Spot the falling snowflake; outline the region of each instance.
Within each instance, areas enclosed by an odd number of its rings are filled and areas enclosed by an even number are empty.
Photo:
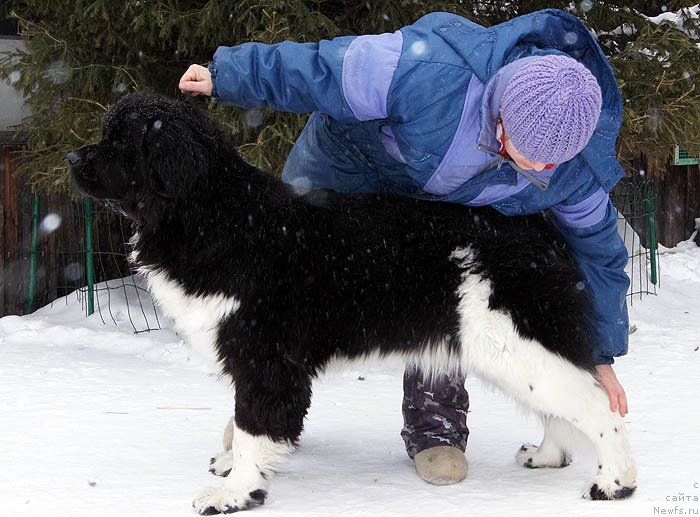
[[[564,41],[569,45],[573,45],[578,41],[579,37],[577,33],[572,31],[569,31],[564,34]]]
[[[53,232],[59,228],[62,221],[61,216],[55,213],[51,213],[46,215],[40,224],[40,229],[44,234],[48,234]]]
[[[583,0],[580,4],[580,8],[583,12],[587,12],[591,10],[593,7],[593,3],[595,3],[591,0]]]
[[[66,280],[70,282],[74,282],[79,280],[83,278],[83,266],[79,263],[74,262],[67,265],[64,269],[64,276]]]
[[[414,55],[419,56],[425,53],[427,46],[425,41],[420,40],[415,42],[410,46],[410,50]]]
[[[247,126],[252,128],[256,128],[262,125],[263,121],[263,114],[262,110],[256,109],[250,109],[245,112],[243,116],[243,121]]]
[[[70,80],[72,73],[71,69],[68,64],[61,60],[57,60],[52,62],[47,66],[46,73],[48,79],[55,84],[63,84]]]

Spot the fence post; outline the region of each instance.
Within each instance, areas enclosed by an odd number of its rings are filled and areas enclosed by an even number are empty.
[[[30,260],[28,294],[26,305],[26,313],[30,315],[34,310],[36,291],[36,278],[37,256],[38,238],[40,207],[40,200],[38,195],[34,194],[33,200],[32,223],[32,234]]]
[[[653,284],[656,285],[658,280],[657,273],[657,244],[655,232],[654,203],[654,188],[652,183],[649,184],[646,190],[646,203],[648,222],[649,234],[650,262],[651,270],[650,279]]]
[[[85,210],[86,214],[85,218],[86,230],[86,272],[88,293],[87,302],[87,316],[94,314],[94,265],[93,232],[93,199],[88,196],[85,200]]]

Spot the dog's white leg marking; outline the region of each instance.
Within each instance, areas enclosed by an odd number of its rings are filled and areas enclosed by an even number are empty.
[[[636,469],[632,458],[624,424],[619,414],[610,412],[608,398],[591,373],[576,367],[533,340],[520,338],[508,314],[489,310],[488,303],[491,292],[490,282],[476,275],[464,274],[464,280],[459,289],[460,335],[465,371],[471,371],[531,408],[545,415],[562,418],[580,429],[595,445],[598,456],[598,471],[594,479],[586,485],[584,496],[596,499],[610,499],[628,497],[636,488]]]
[[[224,477],[228,475],[233,465],[233,458],[232,445],[233,437],[234,415],[229,420],[224,432],[223,439],[223,448],[225,449],[210,460],[210,467],[209,471],[213,474]]]
[[[573,440],[573,436],[577,431],[570,423],[560,417],[543,416],[544,432],[543,440],[539,446],[528,443],[522,445],[516,454],[516,461],[521,465],[528,468],[559,468],[564,467],[571,463],[571,456],[568,450],[568,446]]]
[[[275,441],[266,436],[256,436],[240,429],[234,424],[232,450],[233,461],[230,473],[224,480],[223,485],[217,488],[207,488],[194,500],[193,506],[201,515],[210,515],[218,513],[232,513],[236,511],[245,510],[261,505],[264,501],[267,494],[266,488],[270,477],[276,468],[286,457],[293,450],[293,446],[286,442]]]

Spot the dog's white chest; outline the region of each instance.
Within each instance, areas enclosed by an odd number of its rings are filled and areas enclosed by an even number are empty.
[[[198,296],[188,295],[179,283],[169,278],[165,271],[141,270],[145,274],[150,291],[161,309],[174,320],[176,328],[184,334],[193,350],[215,363],[219,361],[216,343],[220,321],[239,309],[240,303],[235,297],[226,296],[222,294]]]

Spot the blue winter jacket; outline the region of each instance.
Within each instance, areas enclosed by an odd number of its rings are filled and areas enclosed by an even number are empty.
[[[516,215],[545,211],[570,245],[582,271],[585,288],[593,293],[597,364],[608,364],[627,351],[628,324],[626,298],[629,280],[624,271],[628,254],[617,231],[616,214],[608,194],[624,173],[616,158],[615,143],[621,122],[621,98],[611,68],[594,38],[579,19],[560,10],[546,9],[488,28],[451,13],[432,13],[393,33],[342,37],[315,43],[284,42],[273,45],[250,43],[217,49],[210,67],[214,84],[213,97],[246,108],[268,107],[291,112],[313,112],[286,163],[282,179],[303,188],[329,188],[346,192],[386,191],[416,197],[472,205],[489,205],[506,215]],[[495,128],[502,91],[509,78],[529,57],[553,53],[566,53],[586,65],[598,79],[603,97],[602,114],[588,146],[572,160],[541,172],[519,170],[515,164],[500,157]]]

